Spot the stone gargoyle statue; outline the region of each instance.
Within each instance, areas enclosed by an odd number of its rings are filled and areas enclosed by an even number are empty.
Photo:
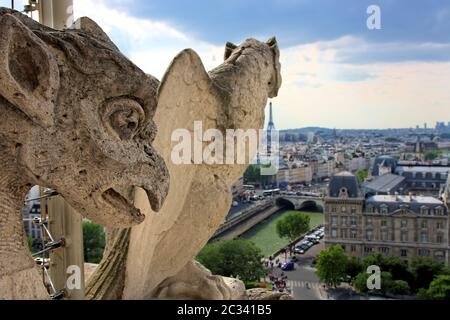
[[[169,174],[165,164],[152,145],[156,132],[156,127],[153,121],[157,104],[156,97],[157,81],[147,75],[122,55],[116,47],[93,21],[83,18],[76,22],[78,29],[58,31],[45,27],[20,13],[0,7],[0,256],[0,299],[48,299],[48,295],[25,241],[22,218],[20,212],[27,191],[35,184],[55,189],[80,213],[92,220],[109,227],[124,228],[141,223],[144,219],[143,213],[127,200],[129,191],[137,188],[146,193],[153,211],[158,211],[161,207],[169,189]]]
[[[201,121],[204,132],[212,128],[223,132],[227,129],[261,129],[264,124],[264,109],[268,99],[276,96],[281,85],[279,51],[276,40],[272,38],[266,44],[250,38],[238,46],[227,43],[224,63],[207,73],[198,55],[191,49],[183,50],[171,63],[158,89],[158,105],[154,119],[159,129],[153,145],[167,163],[171,178],[170,189],[160,215],[147,214],[146,220],[138,226],[124,230],[109,230],[104,258],[91,278],[87,288],[87,299],[151,299],[155,298],[218,299],[230,299],[241,298],[240,293],[228,285],[230,280],[212,274],[193,259],[213,235],[228,213],[231,203],[231,186],[243,173],[247,165],[243,164],[224,165],[192,164],[174,164],[170,155],[177,142],[170,139],[175,129],[187,129],[194,136],[194,121]],[[152,213],[144,192],[135,195],[135,204],[146,213]]]

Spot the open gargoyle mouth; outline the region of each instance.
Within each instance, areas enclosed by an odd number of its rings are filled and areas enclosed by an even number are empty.
[[[131,224],[138,224],[144,221],[145,217],[144,213],[134,205],[134,193],[137,186],[131,186],[129,187],[113,187],[108,189],[102,193],[102,199],[114,208],[123,213],[127,220],[131,219]],[[151,207],[154,212],[158,212],[163,205],[166,194],[163,190],[159,190],[159,188],[153,188],[138,186],[146,192]]]

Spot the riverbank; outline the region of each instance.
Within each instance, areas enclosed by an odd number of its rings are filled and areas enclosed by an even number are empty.
[[[307,214],[311,218],[310,227],[311,229],[324,223],[324,214],[320,212],[292,211],[287,210],[275,214],[258,224],[248,231],[241,235],[242,238],[247,239],[253,242],[262,250],[263,254],[267,257],[269,256],[278,250],[286,246],[290,242],[286,239],[278,237],[276,230],[276,223],[284,216],[292,212],[301,212]]]

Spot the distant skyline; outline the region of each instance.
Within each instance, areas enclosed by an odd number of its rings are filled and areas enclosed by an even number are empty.
[[[241,42],[249,36],[264,41],[273,35],[277,36],[281,52],[282,73],[284,82],[277,98],[273,99],[275,126],[280,129],[314,126],[333,128],[390,128],[423,126],[424,122],[433,127],[437,121],[450,121],[450,1],[442,0],[414,1],[398,0],[349,0],[343,1],[321,0],[215,0],[180,1],[162,0],[145,1],[141,0],[74,0],[76,17],[87,15],[99,23],[124,53],[145,71],[161,79],[172,58],[181,50],[189,47],[198,52],[208,70],[221,63],[225,41]],[[366,27],[367,7],[374,4],[381,8],[381,30],[370,30]],[[10,1],[0,0],[0,5],[9,7]],[[15,0],[18,9],[26,1]]]

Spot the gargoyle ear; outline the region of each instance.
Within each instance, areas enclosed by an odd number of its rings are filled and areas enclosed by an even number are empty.
[[[230,57],[233,52],[238,46],[230,42],[227,42],[225,48],[224,60],[226,60]]]
[[[54,116],[54,108],[57,91],[59,87],[59,72],[56,60],[47,48],[44,42],[40,39],[18,19],[11,15],[7,14],[0,18],[0,95],[20,110],[35,122],[42,127],[47,128],[53,126]]]
[[[277,46],[277,42],[276,37],[273,37],[269,39],[266,43],[266,44],[270,46],[270,47]]]
[[[77,29],[81,30],[100,41],[103,42],[108,45],[113,49],[117,51],[119,51],[119,50],[116,46],[103,30],[96,22],[87,17],[81,17],[75,21],[69,29]]]

